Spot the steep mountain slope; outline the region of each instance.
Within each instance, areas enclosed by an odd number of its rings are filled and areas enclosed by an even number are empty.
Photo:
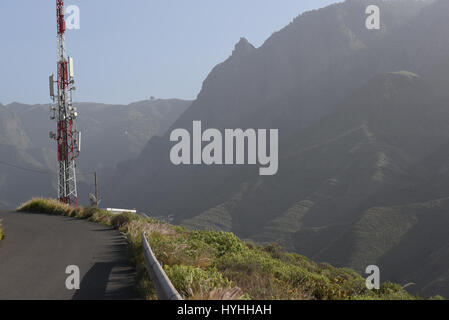
[[[350,266],[362,273],[367,265],[375,264],[381,267],[383,278],[404,284],[414,283],[410,290],[425,296],[440,294],[447,296],[449,292],[448,259],[449,236],[448,232],[449,212],[448,208],[449,184],[449,126],[449,93],[438,88],[446,88],[449,83],[449,64],[439,66],[439,75],[427,80],[407,72],[391,73],[378,75],[347,99],[339,111],[326,117],[311,127],[301,131],[284,144],[280,165],[282,169],[277,176],[269,179],[254,178],[247,181],[238,194],[224,203],[197,216],[183,221],[187,226],[238,231],[246,237],[262,242],[279,242],[284,246],[317,260],[330,262],[339,266]]]
[[[449,244],[447,199],[449,195],[448,146],[449,97],[447,90],[439,91],[438,87],[446,88],[449,83],[449,62],[444,67],[440,65],[440,74],[446,74],[446,78],[439,76],[424,81],[414,74],[404,72],[379,75],[347,99],[339,111],[323,119],[315,125],[301,132],[285,145],[289,148],[281,160],[282,171],[269,183],[255,179],[247,184],[246,190],[252,190],[226,213],[231,216],[234,229],[250,238],[263,242],[277,241],[294,250],[320,261],[327,261],[337,265],[354,267],[361,273],[368,264],[380,265],[384,278],[402,283],[417,283],[411,290],[423,295],[448,294],[447,251]],[[208,221],[208,227],[221,227],[211,222],[211,213],[207,212],[188,220],[186,224],[203,226]],[[234,203],[232,198],[227,204]],[[437,78],[439,86],[434,84]],[[258,219],[254,219],[256,211]]]
[[[4,106],[0,103],[0,144],[5,145],[11,145],[16,146],[20,148],[26,148],[30,146],[30,141],[24,129],[20,120],[15,114],[11,112]]]
[[[421,121],[415,124],[415,131],[407,138],[409,146],[415,144],[414,151],[429,147],[433,150],[386,185],[362,201],[354,212],[356,219],[344,232],[311,253],[316,259],[330,261],[340,265],[351,266],[361,271],[364,265],[375,263],[381,267],[386,278],[404,283],[411,282],[416,284],[410,290],[425,295],[431,295],[437,292],[444,295],[449,293],[448,259],[447,250],[449,243],[449,236],[447,232],[449,215],[448,204],[449,188],[449,173],[448,168],[449,152],[446,132],[449,95],[446,89],[449,84],[449,60],[429,72],[430,96],[425,96],[422,106]],[[301,243],[301,239],[309,238],[306,232],[298,232],[296,239],[297,243]]]
[[[223,216],[230,215],[233,219],[233,229],[246,236],[269,241],[281,241],[285,246],[289,243],[281,240],[289,237],[290,232],[298,231],[304,228],[326,228],[338,231],[340,226],[351,222],[354,218],[354,211],[369,197],[379,190],[395,183],[396,178],[405,175],[414,162],[425,156],[449,138],[449,131],[446,125],[449,115],[444,104],[433,103],[431,90],[426,82],[414,74],[403,72],[378,75],[348,98],[338,112],[324,118],[309,128],[300,131],[281,145],[280,172],[275,177],[265,178],[254,176],[246,180],[239,196],[233,197],[215,209],[222,208]],[[317,244],[313,246],[306,244],[297,248],[311,254],[317,250]],[[202,213],[203,218],[210,218],[211,211]],[[195,218],[198,224],[201,219],[201,215]],[[405,115],[408,121],[402,120]]]
[[[263,242],[275,241],[303,254],[344,266],[353,265],[359,269],[367,261],[381,261],[391,248],[381,249],[382,253],[359,257],[364,250],[355,250],[360,243],[354,235],[355,226],[372,207],[405,206],[406,210],[415,210],[410,194],[401,196],[398,190],[419,185],[424,176],[415,175],[414,168],[449,140],[447,94],[448,72],[435,73],[434,69],[445,70],[449,53],[449,39],[443,30],[449,30],[449,1],[348,1],[302,15],[290,25],[274,35],[260,48],[256,49],[244,39],[237,44],[232,56],[214,69],[205,81],[199,97],[171,128],[191,128],[193,120],[202,120],[204,128],[279,128],[281,137],[279,173],[272,177],[259,177],[257,167],[246,166],[210,167],[201,166],[177,167],[169,162],[170,147],[169,134],[152,139],[138,158],[120,165],[110,184],[117,190],[109,190],[108,203],[136,207],[160,215],[174,214],[177,222],[192,227],[214,228],[235,232],[241,236]],[[439,272],[424,275],[417,264],[408,266],[413,270],[401,277],[394,270],[400,270],[401,256],[405,256],[419,232],[425,234],[432,228],[425,223],[416,228],[416,233],[395,259],[388,258],[386,276],[400,281],[420,279],[417,289],[425,293],[436,291]],[[400,234],[407,234],[413,219],[407,216],[401,223],[402,216],[377,222],[381,229],[368,229],[369,237],[376,239],[376,232],[385,233],[386,243]],[[364,24],[366,4],[377,4],[381,7],[383,27],[380,32],[367,31]],[[437,267],[439,259],[445,257],[444,245],[440,248],[430,241],[422,246],[434,259],[426,270]],[[449,180],[440,179],[441,192],[428,191],[422,202],[448,197],[442,190]],[[444,209],[439,210],[435,220],[445,225]],[[418,204],[417,212],[427,205]],[[410,213],[411,217],[425,215]]]
[[[348,1],[342,4],[333,5],[323,9],[303,14],[287,27],[274,35],[260,48],[256,49],[243,39],[237,44],[232,56],[214,69],[205,81],[199,97],[171,128],[191,128],[193,120],[202,120],[204,128],[279,128],[282,140],[297,130],[308,126],[317,118],[335,109],[347,95],[379,72],[401,70],[403,65],[411,66],[407,60],[413,61],[413,67],[405,70],[423,69],[433,57],[437,60],[440,53],[415,59],[416,41],[399,45],[401,60],[396,59],[399,54],[396,46],[384,45],[409,32],[410,25],[421,24],[428,20],[423,13],[430,1],[390,1],[377,1],[382,10],[384,27],[381,32],[369,32],[365,27],[365,8],[369,1]],[[238,196],[248,177],[255,175],[257,171],[231,167],[173,167],[168,157],[171,146],[169,139],[170,129],[165,136],[151,140],[137,160],[121,165],[112,185],[120,183],[121,187],[113,190],[107,200],[113,203],[137,207],[160,213],[172,213],[188,219]],[[441,18],[432,20],[426,30],[435,29],[433,40],[440,47],[442,52],[449,52],[449,40],[435,30],[448,21],[439,12],[443,9],[438,7],[431,10],[438,12]],[[444,7],[446,14],[449,10],[446,2],[441,2]],[[428,37],[422,41],[429,42]]]
[[[449,237],[447,231],[449,227],[449,202],[448,197],[427,202],[388,207],[376,207],[366,210],[358,221],[352,225],[346,232],[328,247],[315,257],[321,260],[332,261],[338,265],[352,266],[361,273],[367,265],[376,264],[381,268],[383,278],[398,282],[403,284],[410,283],[414,284],[409,290],[424,296],[439,294],[445,296],[449,295]]]

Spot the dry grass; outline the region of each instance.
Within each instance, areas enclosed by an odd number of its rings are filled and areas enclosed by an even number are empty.
[[[80,210],[74,208],[70,206],[53,199],[33,198],[33,199],[21,205],[16,211],[22,212],[35,213],[43,213],[53,215],[71,216],[75,216]]]
[[[192,291],[190,293],[190,298],[193,300],[229,300],[227,301],[236,300],[242,300],[245,296],[243,292],[240,288],[236,287],[232,288],[227,288],[213,289],[212,291],[208,292],[201,292],[201,291],[196,293]]]

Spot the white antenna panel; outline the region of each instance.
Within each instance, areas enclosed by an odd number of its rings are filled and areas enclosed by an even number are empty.
[[[49,85],[50,97],[54,98],[55,94],[54,93],[54,75],[51,75],[49,78]]]
[[[70,57],[69,60],[69,72],[70,78],[73,78],[74,76],[74,62],[72,57]]]

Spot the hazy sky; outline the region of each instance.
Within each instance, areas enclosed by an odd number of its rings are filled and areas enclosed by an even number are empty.
[[[68,52],[75,60],[77,90],[75,94],[75,101],[91,101],[109,103],[125,103],[147,99],[151,96],[159,98],[175,98],[194,99],[200,90],[203,81],[214,66],[227,58],[240,38],[245,37],[258,48],[273,33],[289,23],[302,12],[340,1],[334,0],[96,0],[66,0],[66,6],[74,4],[79,6],[81,13],[81,30],[68,30],[66,47]],[[55,0],[0,0],[0,103],[9,103],[15,101],[30,103],[48,103],[48,76],[56,70],[56,53]]]

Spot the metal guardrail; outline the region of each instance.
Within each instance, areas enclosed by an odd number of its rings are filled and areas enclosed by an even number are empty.
[[[162,267],[156,258],[146,238],[145,233],[142,233],[142,241],[145,259],[146,267],[150,275],[151,280],[156,290],[157,295],[160,300],[184,300],[174,287],[170,280],[164,271]]]
[[[137,214],[137,210],[122,209],[112,208],[108,208],[105,210],[114,214],[131,213]]]

